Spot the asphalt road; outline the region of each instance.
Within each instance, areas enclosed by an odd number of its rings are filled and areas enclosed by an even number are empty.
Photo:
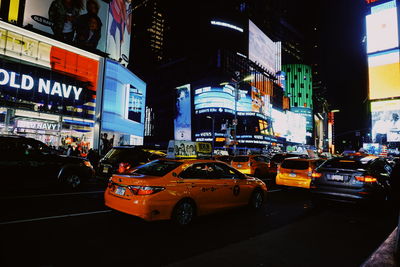
[[[127,215],[111,211],[103,205],[103,196],[104,184],[94,181],[80,192],[68,192],[49,190],[43,190],[32,193],[15,193],[0,196],[0,266],[196,266],[339,266],[360,266],[390,234],[396,226],[397,214],[391,210],[342,204],[331,204],[316,208],[311,204],[307,190],[271,187],[267,204],[261,213],[253,213],[246,209],[239,209],[198,218],[190,227],[178,228],[165,221],[148,223]]]

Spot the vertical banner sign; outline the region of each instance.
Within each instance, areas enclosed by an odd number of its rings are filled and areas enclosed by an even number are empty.
[[[174,122],[174,126],[175,140],[191,140],[191,102],[190,83],[176,88],[176,109]]]
[[[106,52],[108,53],[110,58],[120,61],[125,62],[127,65],[129,62],[129,57],[130,43],[132,23],[132,5],[131,0],[112,0],[109,5],[108,25],[107,38],[107,48]]]

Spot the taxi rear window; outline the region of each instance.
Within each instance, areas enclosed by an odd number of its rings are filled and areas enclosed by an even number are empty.
[[[160,160],[156,160],[140,166],[133,172],[135,173],[152,176],[163,176],[172,171],[182,164],[182,162],[172,161]]]
[[[309,165],[308,161],[302,161],[288,160],[284,160],[281,166],[281,168],[290,169],[300,170],[304,170],[308,169]]]
[[[245,162],[249,161],[249,157],[245,156],[238,156],[233,158],[233,162]]]

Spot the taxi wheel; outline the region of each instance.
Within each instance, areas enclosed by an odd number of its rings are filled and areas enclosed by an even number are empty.
[[[179,202],[178,202],[173,211],[172,218],[173,222],[178,225],[181,226],[189,225],[193,220],[195,216],[195,206],[193,202],[187,199],[186,199]]]
[[[249,205],[251,209],[255,210],[259,210],[263,207],[264,203],[264,195],[262,191],[258,189],[256,189],[252,194],[250,198]]]

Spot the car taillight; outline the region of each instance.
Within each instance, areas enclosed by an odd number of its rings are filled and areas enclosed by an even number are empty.
[[[278,166],[277,169],[277,174],[281,173],[280,172],[280,166]]]
[[[124,173],[128,171],[131,167],[132,166],[128,163],[121,163],[119,164],[118,173]]]
[[[313,172],[312,170],[311,177],[314,178],[320,178],[322,175],[322,173],[318,172],[314,170]]]
[[[267,164],[268,169],[269,168],[271,167],[271,163],[269,161]]]
[[[90,168],[94,168],[93,167],[90,162],[91,161],[84,161],[84,163],[83,161],[84,165]]]
[[[135,195],[149,195],[154,194],[161,191],[165,190],[165,188],[164,187],[146,186],[129,186],[130,189],[134,196]]]
[[[355,176],[355,179],[358,181],[368,183],[372,183],[377,182],[377,179],[374,177],[367,175],[365,176]]]

